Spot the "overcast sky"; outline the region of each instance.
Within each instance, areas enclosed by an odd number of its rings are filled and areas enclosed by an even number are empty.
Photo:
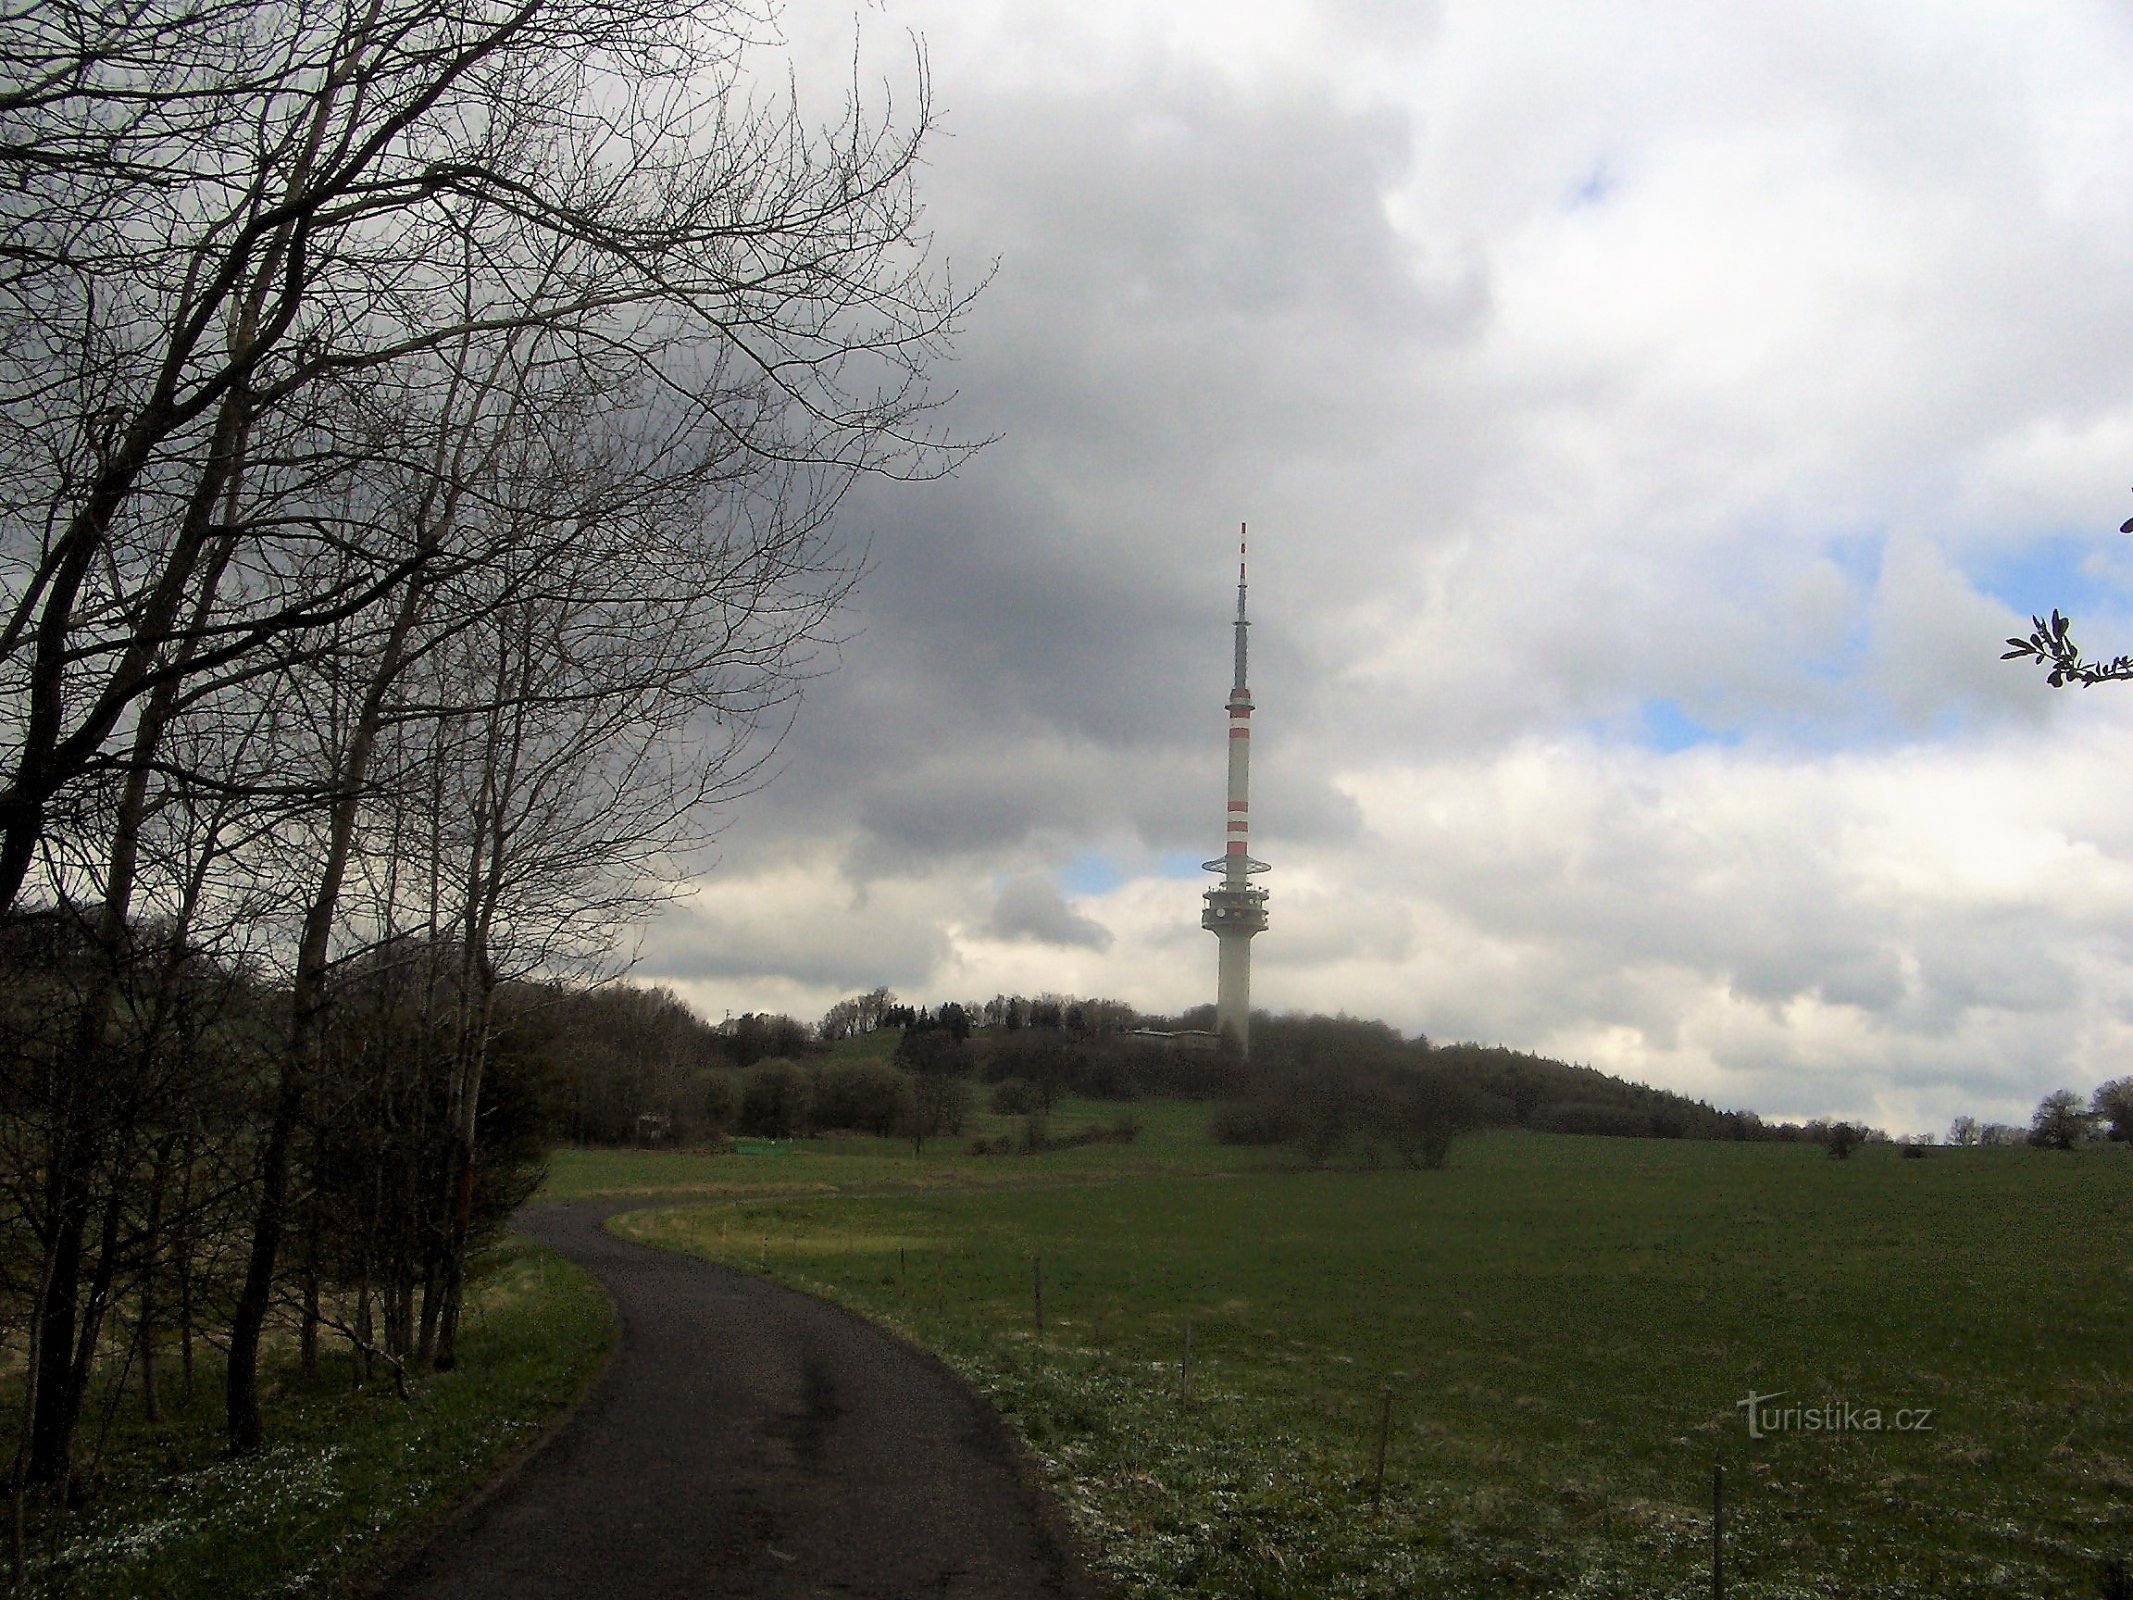
[[[1061,989],[1170,1010],[1213,998],[1216,942],[1199,928],[1200,860],[1219,853],[1236,525],[1252,524],[1255,853],[1271,862],[1271,929],[1254,943],[1255,1004],[1382,1017],[1408,1032],[1535,1049],[1771,1116],[1858,1115],[1894,1130],[1943,1129],[1955,1112],[2022,1121],[2041,1094],[2133,1070],[2133,687],[2056,693],[1998,651],[2034,610],[2064,607],[2091,649],[2133,648],[2133,363],[2133,12],[2105,3],[1488,4],[891,0],[862,12],[786,18],[798,57],[897,73],[909,29],[924,36],[942,120],[922,181],[929,228],[961,274],[998,264],[946,374],[965,433],[1000,437],[950,481],[855,493],[844,526],[873,553],[838,671],[812,685],[771,789],[734,811],[702,891],[646,928],[639,979],[670,983],[708,1012],[823,1009],[878,982],[917,1002]]]

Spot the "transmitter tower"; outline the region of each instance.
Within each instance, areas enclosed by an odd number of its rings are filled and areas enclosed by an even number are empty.
[[[1267,927],[1267,890],[1253,886],[1250,879],[1271,869],[1249,854],[1249,753],[1253,704],[1247,684],[1247,637],[1245,549],[1244,529],[1240,526],[1240,552],[1234,639],[1234,673],[1228,701],[1228,770],[1225,853],[1203,864],[1204,870],[1222,875],[1217,885],[1205,891],[1202,927],[1218,936],[1217,1031],[1233,1035],[1240,1049],[1249,1051],[1251,939]]]

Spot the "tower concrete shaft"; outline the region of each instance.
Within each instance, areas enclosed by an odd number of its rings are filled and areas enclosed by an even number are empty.
[[[1205,891],[1202,925],[1218,937],[1217,1031],[1232,1035],[1241,1049],[1249,1049],[1251,939],[1267,927],[1267,891],[1251,885],[1249,879],[1270,869],[1249,854],[1249,758],[1253,704],[1247,684],[1247,638],[1245,545],[1241,529],[1233,682],[1227,703],[1229,760],[1226,811],[1226,849],[1222,856],[1202,864],[1205,870],[1222,874],[1218,885]]]

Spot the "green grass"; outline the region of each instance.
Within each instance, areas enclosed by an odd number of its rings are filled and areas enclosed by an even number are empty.
[[[220,1383],[205,1383],[159,1427],[140,1421],[137,1394],[123,1397],[86,1508],[63,1520],[57,1566],[43,1560],[50,1524],[33,1517],[31,1548],[38,1556],[26,1594],[96,1600],[225,1600],[347,1593],[469,1491],[488,1479],[587,1386],[613,1338],[611,1308],[590,1277],[549,1253],[514,1239],[471,1304],[455,1372],[416,1379],[404,1404],[385,1375],[361,1390],[351,1388],[344,1359],[323,1358],[321,1377],[306,1383],[290,1362],[272,1371],[266,1413],[269,1447],[255,1458],[222,1460]]]
[[[1872,1148],[1841,1164],[1813,1149],[1503,1135],[1462,1140],[1447,1171],[1138,1176],[1072,1187],[752,1199],[631,1216],[624,1232],[771,1273],[867,1310],[935,1347],[988,1391],[1045,1458],[1099,1561],[1129,1595],[1707,1595],[1711,1468],[1727,1467],[1729,1593],[1738,1597],[2092,1595],[2103,1556],[2133,1552],[2132,1163],[2124,1150],[1939,1152],[1922,1162]],[[1884,1430],[1748,1436],[1739,1402],[1752,1390],[1795,1404],[1879,1409]],[[1369,1483],[1382,1393],[1394,1410],[1382,1507],[1372,1512]],[[1032,1336],[1032,1257],[1043,1264],[1046,1335]],[[1932,1408],[1930,1429],[1894,1432],[1897,1409]],[[1188,1322],[1195,1368],[1189,1397],[1178,1386]]]
[[[823,1058],[836,1062],[869,1061],[894,1064],[904,1031],[898,1027],[877,1029],[869,1032],[851,1035],[826,1047]]]
[[[1053,1138],[1127,1114],[1141,1125],[1133,1143],[1092,1145],[1029,1156],[972,1156],[968,1149],[975,1138],[1017,1133],[1024,1119],[981,1111],[959,1137],[929,1139],[917,1155],[907,1140],[846,1135],[793,1141],[790,1154],[758,1156],[653,1150],[567,1149],[554,1153],[541,1198],[558,1200],[635,1195],[727,1197],[885,1190],[1051,1185],[1170,1174],[1263,1169],[1273,1164],[1265,1152],[1213,1145],[1205,1135],[1210,1108],[1203,1104],[1152,1101],[1123,1105],[1074,1100],[1057,1105],[1047,1121]]]

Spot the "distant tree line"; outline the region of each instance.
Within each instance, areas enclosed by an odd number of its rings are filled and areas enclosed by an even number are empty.
[[[575,1042],[563,1050],[564,1135],[577,1142],[628,1143],[650,1137],[695,1142],[731,1134],[784,1136],[845,1130],[919,1137],[959,1133],[971,1107],[968,1085],[991,1086],[993,1108],[1042,1117],[1065,1096],[1115,1101],[1161,1097],[1223,1102],[1213,1126],[1221,1139],[1287,1145],[1314,1162],[1344,1155],[1421,1163],[1441,1158],[1451,1136],[1468,1129],[1511,1128],[1592,1136],[1803,1143],[1846,1157],[1861,1145],[1900,1144],[1921,1155],[1935,1142],[1930,1136],[1897,1140],[1876,1127],[1841,1119],[1772,1120],[1530,1052],[1404,1036],[1384,1022],[1300,1014],[1255,1016],[1249,1060],[1213,1034],[1211,1006],[1172,1015],[1139,1012],[1122,1002],[1053,993],[914,1006],[883,988],[839,1002],[812,1029],[789,1017],[752,1014],[708,1025],[669,993],[613,988],[562,1006]],[[2118,1079],[2084,1099],[2068,1090],[2046,1098],[2028,1129],[1958,1117],[1946,1138],[1950,1145],[2037,1144],[2064,1148],[2096,1136],[2123,1141],[2133,1127],[2133,1080]],[[882,1047],[863,1061],[835,1058],[873,1035]]]
[[[1351,1150],[1405,1161],[1424,1151],[1439,1160],[1448,1135],[1466,1128],[1502,1127],[1599,1136],[1784,1141],[1841,1145],[1887,1141],[1879,1130],[1820,1119],[1796,1122],[1763,1118],[1540,1055],[1498,1047],[1407,1038],[1383,1022],[1300,1014],[1255,1016],[1249,1060],[1214,1036],[1212,1006],[1170,1016],[1139,1013],[1121,1003],[1050,994],[915,1010],[899,1003],[883,1007],[884,1024],[905,1028],[902,1057],[950,1052],[945,1034],[969,1070],[986,1081],[1026,1083],[1045,1107],[1065,1093],[1112,1100],[1158,1095],[1230,1102],[1216,1122],[1223,1138],[1291,1144],[1312,1160]]]
[[[883,988],[839,1001],[812,1027],[788,1016],[752,1013],[710,1024],[669,991],[616,984],[589,990],[520,984],[511,989],[504,1009],[539,1046],[556,1135],[578,1144],[708,1143],[729,1137],[787,1137],[847,1131],[923,1139],[962,1133],[979,1086],[1013,1085],[1009,1099],[1042,1115],[1067,1095],[1116,1100],[1156,1096],[1213,1099],[1236,1091],[1237,1065],[1209,1033],[1180,1047],[1173,1040],[1180,1019],[1147,1016],[1118,1001],[1053,994],[912,1006]]]
[[[913,1138],[960,1133],[973,1103],[973,1089],[959,1072],[916,1072],[908,1047],[893,1058],[832,1056],[833,1047],[864,1035],[903,1032],[883,1019],[894,998],[877,990],[874,1004],[845,1003],[831,1014],[842,1026],[816,1029],[784,1014],[748,1013],[712,1025],[669,990],[617,984],[586,990],[563,985],[521,986],[510,1009],[537,1044],[552,1132],[565,1142],[584,1145],[712,1145],[734,1136],[783,1138],[844,1131]]]
[[[1440,1163],[1458,1132],[1492,1127],[1599,1136],[1799,1142],[1847,1156],[1860,1145],[1892,1142],[1881,1130],[1837,1119],[1769,1120],[1529,1052],[1405,1037],[1384,1023],[1342,1017],[1261,1015],[1248,1061],[1208,1031],[1205,1007],[1174,1016],[1141,1013],[1120,1002],[1052,994],[913,1006],[883,987],[836,1003],[814,1027],[788,1016],[753,1012],[711,1024],[670,991],[619,984],[598,987],[507,985],[498,1007],[499,1038],[514,1064],[498,1083],[568,1143],[711,1146],[731,1137],[798,1137],[846,1132],[914,1140],[963,1135],[982,1091],[994,1110],[1037,1120],[1022,1146],[1043,1147],[1042,1119],[1066,1096],[1116,1101],[1158,1097],[1220,1102],[1213,1128],[1226,1141],[1287,1145],[1309,1162],[1346,1157],[1421,1165]],[[2048,1098],[2031,1130],[1957,1118],[1950,1144],[2058,1143],[2099,1133],[2122,1139],[2133,1122],[2133,1093],[2122,1079],[2099,1088],[2085,1106],[2070,1092]]]
[[[1187,1098],[1218,1103],[1211,1128],[1222,1141],[1284,1146],[1310,1164],[1345,1159],[1424,1166],[1441,1165],[1458,1133],[1492,1127],[1589,1136],[1801,1143],[1844,1159],[1862,1145],[1902,1144],[1907,1155],[1927,1154],[1931,1136],[1893,1140],[1883,1130],[1844,1119],[1772,1120],[1526,1051],[1405,1037],[1384,1022],[1299,1014],[1255,1016],[1249,1060],[1213,1034],[1211,1006],[1172,1015],[1142,1013],[1118,1001],[1049,994],[913,1006],[883,987],[836,1003],[812,1030],[791,1018],[752,1014],[711,1026],[666,992],[614,988],[550,1006],[572,1042],[560,1050],[563,1133],[579,1143],[712,1142],[732,1135],[785,1137],[846,1131],[914,1139],[961,1135],[981,1088],[993,1109],[1029,1119],[1021,1135],[988,1140],[988,1149],[1050,1148],[1044,1120],[1061,1099]],[[2124,1140],[2133,1128],[2133,1078],[2101,1085],[2087,1101],[2067,1090],[2046,1098],[2029,1129],[1959,1117],[1947,1136],[1951,1145],[2035,1144],[2066,1148],[2095,1136]],[[872,1037],[882,1041],[869,1055],[849,1057]]]
[[[1720,1139],[1808,1137],[1808,1129],[1796,1130],[1547,1057],[1476,1044],[1435,1045],[1425,1037],[1406,1038],[1385,1023],[1340,1017],[1290,1015],[1254,1017],[1250,1060],[1240,1068],[1238,1093],[1215,1121],[1217,1137],[1237,1142],[1286,1144],[1314,1162],[1345,1153],[1422,1165],[1441,1165],[1453,1135],[1471,1129],[1498,1127],[1601,1136]]]
[[[2111,1142],[2133,1142],[2133,1075],[2103,1082],[2085,1099],[2071,1088],[2054,1091],[2040,1100],[2027,1129],[2010,1124],[1985,1122],[1966,1114],[1953,1118],[1946,1141],[1957,1147],[2028,1145],[2069,1151],[2098,1138]]]
[[[1587,1136],[1809,1143],[1847,1154],[1860,1142],[1889,1142],[1886,1132],[1823,1117],[1799,1122],[1765,1118],[1751,1111],[1718,1109],[1707,1102],[1538,1054],[1470,1043],[1436,1044],[1423,1037],[1405,1038],[1384,1023],[1340,1017],[1255,1016],[1249,1065],[1242,1073],[1241,1099],[1217,1119],[1222,1137],[1289,1144],[1316,1160],[1343,1149],[1385,1155],[1403,1117],[1441,1129],[1517,1128]]]

